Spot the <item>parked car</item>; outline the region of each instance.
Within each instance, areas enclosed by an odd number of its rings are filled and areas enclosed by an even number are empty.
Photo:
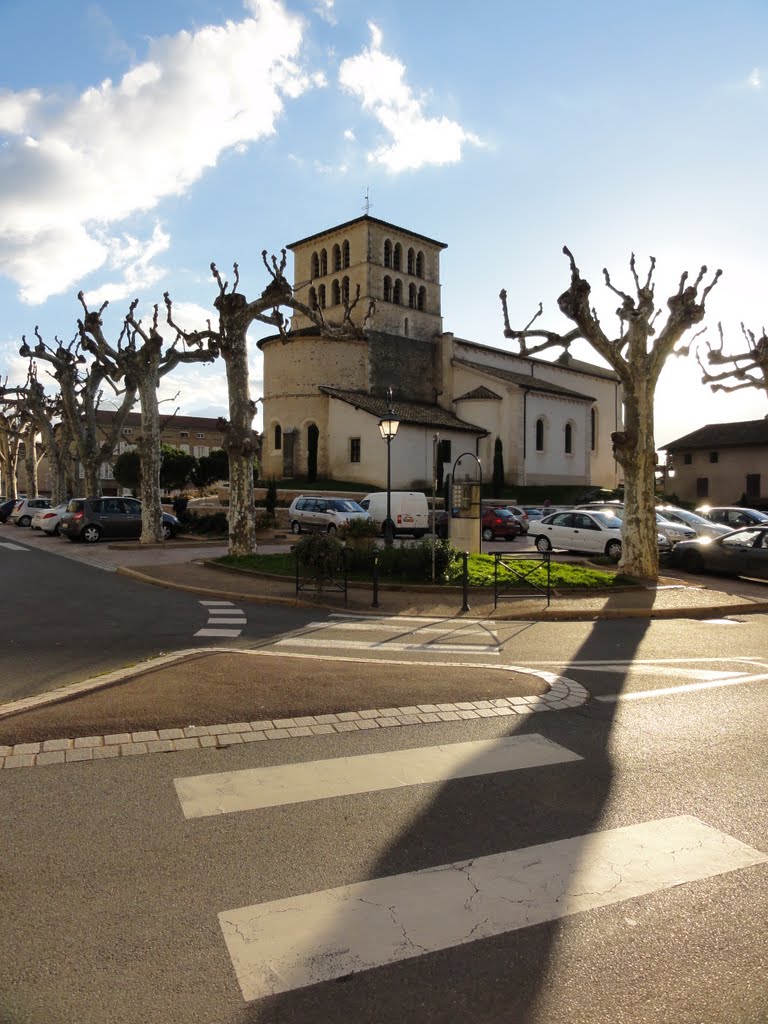
[[[289,520],[292,532],[297,535],[304,531],[333,533],[343,524],[355,519],[371,520],[372,518],[361,506],[358,502],[347,498],[336,497],[302,496],[295,498],[289,509]]]
[[[0,523],[6,523],[18,500],[18,498],[12,498],[10,499],[6,499],[0,506]]]
[[[742,527],[716,539],[701,538],[676,545],[671,556],[671,564],[692,572],[710,572],[736,576],[746,576],[768,579],[768,524]]]
[[[535,520],[539,520],[547,514],[551,514],[551,509],[544,510],[542,507],[523,506],[523,510],[528,517],[529,525],[529,529],[531,521]]]
[[[732,528],[719,523],[715,523],[691,511],[673,506],[657,506],[657,511],[667,520],[673,523],[686,526],[695,531],[697,537],[709,537],[714,538],[722,536]]]
[[[390,515],[395,527],[394,531],[395,535],[409,534],[417,538],[424,536],[430,527],[428,503],[425,494],[421,492],[391,491],[390,496]],[[383,525],[387,512],[387,492],[375,492],[365,496],[359,503],[361,508],[368,513],[376,524],[383,530]]]
[[[732,529],[736,529],[742,526],[757,525],[768,522],[768,514],[755,509],[730,506],[722,507],[714,507],[703,505],[696,509],[696,513],[711,521],[728,526]]]
[[[18,498],[11,512],[8,521],[13,524],[20,527],[29,527],[33,517],[40,509],[49,509],[51,505],[50,499],[37,497],[38,498]]]
[[[67,510],[68,502],[64,502],[54,507],[38,510],[33,517],[30,525],[33,530],[38,529],[42,532],[51,535],[59,535],[61,516]]]
[[[542,552],[550,551],[554,547],[575,551],[604,554],[618,562],[622,554],[621,519],[613,512],[578,510],[554,513],[531,525],[530,535],[534,540],[537,549]],[[669,540],[660,532],[657,536],[660,552],[669,550]]]
[[[481,536],[484,541],[492,541],[501,538],[513,540],[523,532],[519,521],[515,515],[506,508],[487,508],[482,512],[481,521]]]
[[[657,531],[665,536],[672,546],[681,541],[693,539],[697,536],[696,531],[684,524],[672,522],[661,513],[656,511],[656,519]],[[615,502],[593,503],[575,506],[576,509],[583,509],[591,511],[604,511],[622,518],[624,507],[623,503]]]
[[[60,522],[60,533],[71,541],[81,540],[87,543],[96,543],[102,538],[128,538],[141,536],[141,502],[132,498],[102,497],[89,499],[79,498],[70,500]],[[169,513],[162,512],[162,534],[164,541],[173,538],[180,527],[178,519]]]

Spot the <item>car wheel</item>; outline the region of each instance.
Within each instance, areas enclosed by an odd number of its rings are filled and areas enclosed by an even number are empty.
[[[295,535],[302,533],[300,524],[296,521],[291,522],[291,532]]]
[[[550,541],[547,537],[543,536],[537,537],[535,542],[537,550],[541,552],[546,552],[552,550],[552,545]]]
[[[482,528],[482,539],[485,541],[492,541],[494,538],[493,530],[489,527]]]
[[[22,516],[18,521],[17,525],[21,527],[30,527],[31,523],[31,517],[27,516]]]
[[[61,524],[57,523],[53,531],[52,531],[54,536],[60,536],[60,525]]]
[[[617,562],[620,560],[622,552],[622,546],[621,541],[615,540],[610,540],[606,546],[605,552],[608,557]]]
[[[704,563],[701,554],[697,551],[690,550],[685,553],[683,561],[683,565],[686,571],[693,573],[701,573],[704,568]]]
[[[87,524],[81,532],[81,537],[84,542],[89,543],[95,543],[99,541],[101,534],[99,527],[93,524]]]
[[[161,529],[161,535],[163,540],[166,541],[174,538],[175,532],[171,526],[167,524],[163,523]]]
[[[330,534],[335,534],[337,529],[335,525],[331,523],[331,524],[328,525],[327,529],[327,533]]]

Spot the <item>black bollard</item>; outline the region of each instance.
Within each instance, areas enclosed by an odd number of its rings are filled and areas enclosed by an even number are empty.
[[[468,576],[468,552],[462,552],[463,566],[463,604],[461,610],[462,613],[470,610],[468,602],[468,589],[469,585]]]
[[[378,552],[374,551],[373,556],[373,591],[372,608],[379,608],[379,601],[378,597],[379,593],[378,557]]]

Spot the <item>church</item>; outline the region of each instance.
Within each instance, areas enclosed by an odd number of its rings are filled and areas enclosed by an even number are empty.
[[[576,360],[566,353],[554,362],[522,356],[444,331],[441,310],[440,256],[446,244],[367,214],[292,243],[295,295],[308,306],[321,310],[329,323],[342,321],[345,301],[361,295],[353,317],[360,324],[373,299],[376,307],[361,339],[324,338],[307,317],[294,313],[288,337],[272,335],[257,342],[264,359],[263,476],[281,478],[306,476],[360,482],[361,486],[386,487],[388,453],[377,424],[388,411],[388,392],[391,388],[391,408],[401,424],[391,444],[391,484],[393,489],[424,489],[432,484],[434,451],[440,478],[464,452],[478,456],[486,482],[491,479],[496,441],[501,441],[505,480],[509,485],[584,485],[614,488],[621,475],[612,453],[611,432],[622,430],[622,390],[613,370]]]

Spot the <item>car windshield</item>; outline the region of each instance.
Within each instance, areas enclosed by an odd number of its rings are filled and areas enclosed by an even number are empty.
[[[504,508],[499,508],[489,510],[496,515],[501,518],[516,518],[514,514],[508,509]]]
[[[758,510],[752,510],[752,511],[758,522],[768,522],[768,515]]]
[[[355,501],[347,499],[339,499],[332,503],[331,507],[337,511],[348,512],[364,512],[365,510]]]
[[[699,526],[712,527],[711,521],[705,519],[695,513],[685,510],[667,510],[661,509],[660,514],[666,518],[668,518],[672,521],[679,520],[691,526]]]

